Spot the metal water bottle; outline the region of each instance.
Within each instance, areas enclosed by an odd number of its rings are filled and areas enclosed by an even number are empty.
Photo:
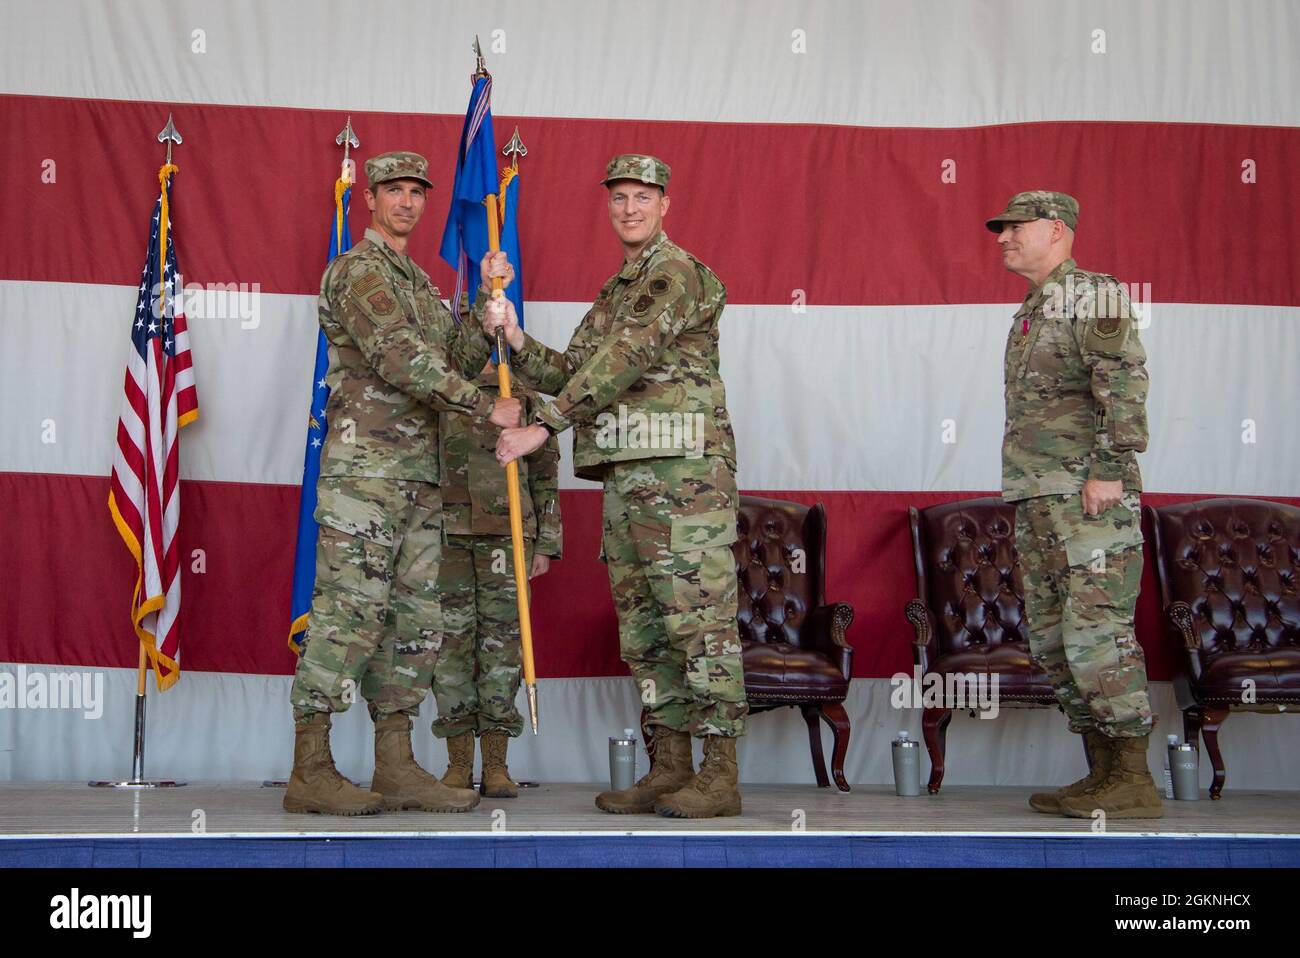
[[[1171,741],[1168,748],[1169,765],[1175,799],[1181,801],[1193,801],[1199,799],[1199,772],[1197,751],[1193,745],[1188,743],[1179,744]]]
[[[892,742],[892,760],[896,794],[900,796],[916,796],[920,794],[920,780],[919,743],[911,740],[907,731],[900,731],[896,740]]]
[[[1162,796],[1166,799],[1174,799],[1175,796],[1171,769],[1172,751],[1179,744],[1179,736],[1170,733],[1167,737],[1166,761],[1163,770],[1163,783]]]
[[[622,736],[609,738],[609,757],[611,790],[619,791],[631,788],[635,782],[635,768],[636,742],[633,729],[624,729]]]

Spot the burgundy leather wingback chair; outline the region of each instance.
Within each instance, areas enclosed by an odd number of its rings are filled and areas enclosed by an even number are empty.
[[[836,785],[842,791],[850,791],[842,769],[850,735],[850,724],[844,706],[851,678],[853,650],[844,636],[855,615],[847,603],[825,603],[826,516],[821,504],[810,507],[787,501],[741,496],[737,540],[733,546],[738,578],[738,626],[742,644],[746,694],[752,713],[788,706],[799,708],[807,724],[815,775],[819,787],[828,787],[819,720],[831,726],[834,744],[831,767]]]
[[[738,538],[733,545],[738,581],[738,629],[741,642],[746,694],[751,714],[782,707],[798,707],[807,723],[815,776],[819,787],[829,787],[819,721],[829,724],[834,740],[831,769],[837,787],[844,792],[851,790],[842,770],[851,731],[844,705],[852,673],[852,649],[844,635],[854,616],[852,607],[843,603],[825,604],[826,517],[821,504],[810,507],[787,501],[742,495],[738,518]],[[642,715],[642,731],[649,751],[652,743]]]
[[[1058,704],[1044,671],[1030,658],[1019,561],[1015,546],[1015,506],[997,497],[986,497],[909,510],[918,597],[907,603],[905,613],[914,630],[913,657],[923,677],[934,672],[940,679],[949,674],[997,675],[1000,707],[1046,707]],[[939,792],[945,769],[946,732],[952,716],[951,707],[929,707],[923,710],[923,732],[931,763],[928,792]]]
[[[1146,509],[1155,535],[1158,580],[1168,633],[1182,650],[1182,669],[1174,681],[1178,704],[1183,713],[1185,741],[1198,745],[1202,736],[1213,768],[1210,798],[1219,799],[1227,776],[1217,737],[1220,726],[1231,711],[1300,712],[1300,600],[1297,579],[1300,574],[1300,508],[1262,500],[1219,498]]]

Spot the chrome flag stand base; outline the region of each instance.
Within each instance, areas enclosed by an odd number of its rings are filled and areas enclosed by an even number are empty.
[[[188,783],[167,780],[145,781],[125,780],[127,781],[94,781],[88,782],[89,787],[104,788],[147,789],[181,787]]]
[[[516,786],[522,789],[540,788],[540,782],[528,781],[515,781]],[[481,779],[472,781],[470,787],[476,791],[480,790],[482,784]]]
[[[181,787],[188,783],[166,780],[151,781],[144,779],[144,740],[146,695],[137,693],[136,705],[132,777],[125,781],[92,781],[87,784],[91,787],[104,788],[144,789]]]

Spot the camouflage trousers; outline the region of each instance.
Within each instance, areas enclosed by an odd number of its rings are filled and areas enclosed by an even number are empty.
[[[296,721],[313,712],[344,712],[360,693],[367,700],[372,719],[399,712],[415,716],[431,685],[441,639],[441,608],[435,587],[442,553],[442,503],[438,486],[424,482],[358,477],[320,477],[315,517],[319,525],[315,589],[308,630],[290,694]]]
[[[523,731],[523,722],[515,704],[522,672],[520,627],[510,537],[490,535],[448,535],[438,582],[443,619],[443,642],[432,682],[439,715],[431,727],[436,736],[445,738],[467,732],[478,734],[500,731],[517,738]],[[525,564],[531,565],[534,544],[526,541]]]
[[[1022,570],[1031,656],[1046,672],[1074,733],[1096,729],[1111,737],[1134,737],[1149,734],[1153,724],[1143,652],[1134,635],[1134,615],[1143,565],[1138,493],[1125,491],[1120,502],[1098,517],[1084,515],[1080,493],[1035,497],[1017,502],[1016,541]]]
[[[604,482],[603,547],[619,628],[621,655],[630,668],[647,713],[647,722],[695,735],[742,736],[748,710],[736,620],[738,583],[731,545],[735,541],[739,500],[732,466],[722,457],[645,459],[612,464]]]

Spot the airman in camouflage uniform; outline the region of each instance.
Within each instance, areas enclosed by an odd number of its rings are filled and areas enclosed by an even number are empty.
[[[438,709],[433,734],[446,739],[450,763],[442,782],[457,787],[470,787],[476,736],[480,737],[483,755],[482,794],[487,797],[516,797],[517,785],[510,779],[506,758],[508,739],[522,734],[523,723],[515,702],[521,679],[521,637],[512,554],[506,473],[494,455],[500,430],[459,414],[443,413],[440,422],[443,509],[447,538],[438,582],[443,618],[443,643],[434,674],[433,687]],[[540,449],[519,461],[520,504],[530,578],[545,573],[551,559],[561,555],[562,533],[558,486],[559,443],[553,436]],[[497,395],[496,368],[488,366],[475,384],[488,395]],[[515,383],[513,393],[523,400],[525,420],[530,418],[537,403],[530,391]]]
[[[599,794],[595,804],[609,813],[650,812],[689,818],[740,814],[735,748],[747,711],[737,625],[737,579],[731,548],[737,534],[736,450],[719,367],[719,326],[726,288],[710,269],[669,240],[660,227],[667,208],[668,165],[648,155],[614,157],[605,170],[610,219],[626,255],[622,268],[606,282],[562,354],[520,331],[508,306],[488,309],[488,327],[503,324],[515,352],[518,377],[556,399],[541,406],[530,428],[503,431],[497,452],[505,461],[539,446],[546,436],[574,426],[575,474],[604,481],[604,553],[619,621],[621,653],[633,672],[654,738],[652,771],[629,790]],[[692,770],[690,733],[704,738],[706,758],[698,776]]]
[[[441,639],[441,612],[435,587],[443,541],[442,504],[438,486],[438,411],[455,411],[481,421],[518,422],[518,405],[483,393],[470,380],[486,362],[489,349],[478,329],[457,326],[424,271],[405,254],[406,240],[423,210],[428,179],[426,159],[414,153],[388,153],[366,162],[372,223],[361,243],[332,261],[322,279],[318,319],[329,344],[327,438],[322,452],[316,518],[319,525],[316,578],[310,624],[290,695],[296,724],[295,764],[283,805],[288,811],[363,814],[390,807],[463,812],[479,801],[473,791],[447,788],[413,762],[410,739],[411,719],[429,689]],[[367,698],[376,729],[376,770],[370,793],[357,788],[336,772],[329,750],[330,714],[347,708],[358,690]]]
[[[1134,636],[1134,613],[1143,565],[1139,504],[1141,481],[1136,455],[1147,446],[1145,354],[1127,295],[1114,276],[1080,270],[1069,254],[1080,208],[1072,196],[1046,190],[1018,194],[986,226],[998,235],[1007,268],[1029,279],[1031,289],[1011,324],[1004,359],[1006,418],[1003,451],[1003,498],[1017,503],[1016,542],[1021,565],[1032,656],[1047,674],[1072,731],[1084,735],[1091,766],[1089,777],[1055,792],[1034,794],[1029,803],[1038,811],[1086,817],[1099,807],[1113,817],[1158,817],[1162,810],[1147,768],[1146,747],[1153,723],[1143,653]]]

